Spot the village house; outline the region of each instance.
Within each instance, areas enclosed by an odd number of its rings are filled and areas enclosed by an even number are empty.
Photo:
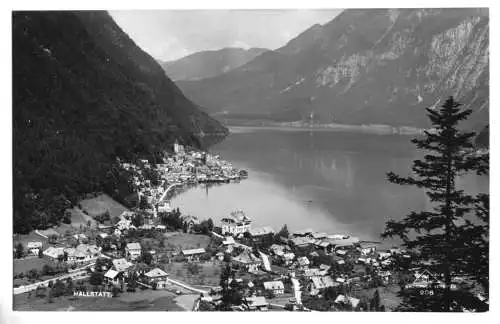
[[[120,282],[120,278],[123,276],[118,271],[111,269],[109,269],[104,275],[104,281],[109,284],[116,285],[118,285]]]
[[[309,235],[312,239],[317,240],[321,240],[326,238],[327,236],[327,234],[322,232],[314,232]]]
[[[199,220],[196,216],[190,215],[186,215],[182,217],[183,225],[186,226],[187,231],[188,233],[191,232],[196,225],[200,225],[200,221]]]
[[[83,263],[92,261],[98,258],[100,255],[101,248],[94,245],[80,244],[75,248],[69,248],[63,249],[67,256],[67,263],[71,264],[78,263]]]
[[[190,261],[199,261],[200,256],[206,253],[206,250],[203,248],[198,248],[196,249],[183,250],[182,252],[182,256],[183,255]]]
[[[273,240],[273,237],[275,233],[274,229],[270,227],[262,227],[260,228],[253,228],[249,230],[250,235],[253,243],[258,245],[263,244],[271,244]]]
[[[360,300],[356,298],[352,297],[347,297],[341,294],[342,295],[338,295],[334,302],[335,304],[344,306],[348,304],[351,305],[353,310],[356,310],[360,302]]]
[[[133,265],[124,258],[120,258],[122,259],[113,259],[112,261],[114,269],[119,272],[124,272]]]
[[[38,241],[27,242],[27,249],[30,255],[38,255],[40,250],[41,250],[43,245],[42,242]]]
[[[136,243],[129,243],[127,244],[125,249],[127,257],[128,257],[133,260],[137,259],[141,254],[142,251],[140,243],[134,242]]]
[[[323,239],[319,240],[316,240],[314,243],[315,247],[318,249],[323,251],[327,253],[331,251],[333,247],[333,245],[330,241],[329,239]]]
[[[311,268],[303,270],[302,274],[304,278],[309,279],[313,277],[321,277],[327,275],[328,270],[324,270],[316,268]]]
[[[309,229],[304,229],[293,232],[292,235],[294,237],[307,237],[311,235],[311,234],[315,232],[312,229],[308,228]]]
[[[266,291],[270,291],[273,292],[274,295],[280,295],[284,294],[284,285],[282,281],[269,281],[263,283],[264,288]]]
[[[164,289],[167,287],[168,279],[167,280],[168,275],[167,273],[159,268],[156,268],[144,274],[148,279],[150,283],[156,283],[157,287],[157,289]]]
[[[297,248],[305,248],[311,245],[312,243],[310,239],[306,237],[303,237],[299,236],[290,240],[291,245]]]
[[[326,288],[339,286],[340,284],[336,282],[329,276],[315,276],[311,277],[306,287],[307,291],[312,295],[316,295],[318,294]]]
[[[339,239],[334,239],[334,241],[330,241],[331,243],[335,245],[334,250],[341,249],[347,250],[354,249],[359,243],[359,239],[355,237],[345,237],[347,238]]]
[[[258,269],[262,264],[262,260],[254,255],[254,254],[246,250],[241,253],[241,254],[237,256],[232,258],[232,262],[234,265],[244,269],[249,272],[256,272]]]
[[[43,255],[47,256],[49,259],[50,260],[56,262],[60,260],[64,255],[64,248],[62,247],[54,248],[56,247],[50,247],[43,251]]]
[[[222,234],[238,235],[250,230],[252,221],[241,211],[236,211],[231,213],[229,217],[222,218],[221,222]]]
[[[269,306],[269,304],[263,296],[253,296],[251,297],[247,297],[246,300],[248,307],[250,311],[267,311]]]
[[[376,251],[377,244],[375,243],[367,242],[364,242],[360,243],[360,250],[361,254],[367,256],[375,253]]]

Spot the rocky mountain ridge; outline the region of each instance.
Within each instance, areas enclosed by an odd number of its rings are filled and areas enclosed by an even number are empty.
[[[181,81],[177,83],[187,96],[219,118],[261,119],[279,121],[301,121],[311,123],[384,124],[426,127],[427,123],[424,108],[437,106],[450,95],[474,110],[470,124],[487,124],[489,107],[489,18],[487,9],[347,9],[327,24],[313,26],[277,50],[264,53],[246,64],[223,75],[198,81]]]

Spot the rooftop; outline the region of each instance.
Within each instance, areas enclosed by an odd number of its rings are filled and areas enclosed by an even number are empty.
[[[235,222],[249,222],[252,220],[247,216],[246,216],[244,212],[240,210],[235,211],[231,212],[229,217],[223,218],[223,220],[225,219],[234,221]]]
[[[330,287],[337,286],[338,284],[329,276],[316,276],[311,278],[312,282],[316,289],[322,289]]]
[[[308,235],[314,232],[311,228],[307,228],[307,229],[298,230],[294,232],[293,231],[293,235],[299,236],[303,236]]]
[[[273,290],[284,289],[284,285],[282,281],[270,281],[268,282],[264,282],[263,284],[265,289],[268,290]]]
[[[111,269],[109,269],[104,275],[104,277],[108,278],[113,279],[117,276],[119,272]]]
[[[133,243],[128,243],[126,247],[127,247],[127,249],[131,250],[135,250],[139,249],[140,251],[141,247],[140,243],[136,242]]]
[[[206,252],[204,248],[199,248],[195,249],[184,250],[181,252],[185,255],[187,255],[202,254]]]
[[[275,233],[274,229],[270,227],[262,227],[260,228],[256,228],[250,229],[250,235],[255,236],[260,236],[264,235],[273,234]]]
[[[121,259],[116,259],[112,260],[112,262],[116,270],[120,272],[124,271],[132,265],[132,264],[127,261],[127,260],[123,258]]]
[[[154,278],[159,277],[163,277],[169,275],[166,272],[159,268],[155,268],[145,274],[147,277]]]

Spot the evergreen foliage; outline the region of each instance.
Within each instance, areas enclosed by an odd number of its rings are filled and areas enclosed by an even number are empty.
[[[439,294],[441,298],[428,297],[426,304],[435,304],[430,308],[410,308],[415,310],[461,311],[464,306],[459,298],[460,294],[451,291],[452,278],[457,275],[473,275],[484,287],[488,285],[488,226],[489,218],[488,203],[489,195],[483,194],[476,196],[469,195],[456,185],[457,178],[471,172],[481,175],[488,174],[489,164],[487,156],[474,154],[473,132],[461,132],[458,127],[460,122],[465,120],[473,112],[468,109],[462,110],[459,103],[450,97],[438,110],[428,108],[427,112],[435,131],[426,131],[424,138],[411,140],[418,148],[427,152],[422,160],[414,160],[412,169],[415,176],[402,177],[391,172],[388,173],[388,180],[394,184],[415,186],[424,190],[432,205],[432,209],[418,212],[412,212],[400,221],[391,220],[386,223],[386,227],[382,237],[400,237],[405,247],[415,254],[416,266],[426,268],[438,276],[437,281],[443,276],[444,288]],[[408,297],[406,301],[415,306]],[[424,265],[422,261],[431,261]]]

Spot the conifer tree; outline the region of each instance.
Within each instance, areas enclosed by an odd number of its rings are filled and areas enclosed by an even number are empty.
[[[475,133],[459,131],[459,123],[468,118],[472,111],[468,109],[460,110],[460,104],[451,97],[438,109],[426,109],[434,130],[425,132],[425,137],[411,140],[419,149],[427,152],[422,160],[414,160],[412,169],[415,176],[402,177],[391,172],[387,173],[390,183],[415,186],[424,190],[432,205],[432,209],[418,212],[414,211],[400,221],[388,220],[382,238],[399,237],[403,242],[403,246],[416,254],[416,265],[423,266],[421,261],[432,261],[431,266],[426,262],[427,269],[443,276],[444,289],[438,293],[441,299],[429,300],[434,311],[449,311],[462,310],[456,293],[451,291],[452,277],[458,274],[472,274],[484,279],[485,262],[487,270],[487,242],[488,228],[483,224],[488,222],[484,212],[478,211],[478,205],[488,208],[484,203],[488,200],[488,195],[471,196],[456,186],[456,179],[468,173],[474,173],[481,175],[488,173],[488,156],[475,154],[473,142]],[[486,255],[486,259],[469,255],[473,252]],[[477,275],[477,266],[484,270],[481,275]],[[478,218],[473,220],[474,211]]]

